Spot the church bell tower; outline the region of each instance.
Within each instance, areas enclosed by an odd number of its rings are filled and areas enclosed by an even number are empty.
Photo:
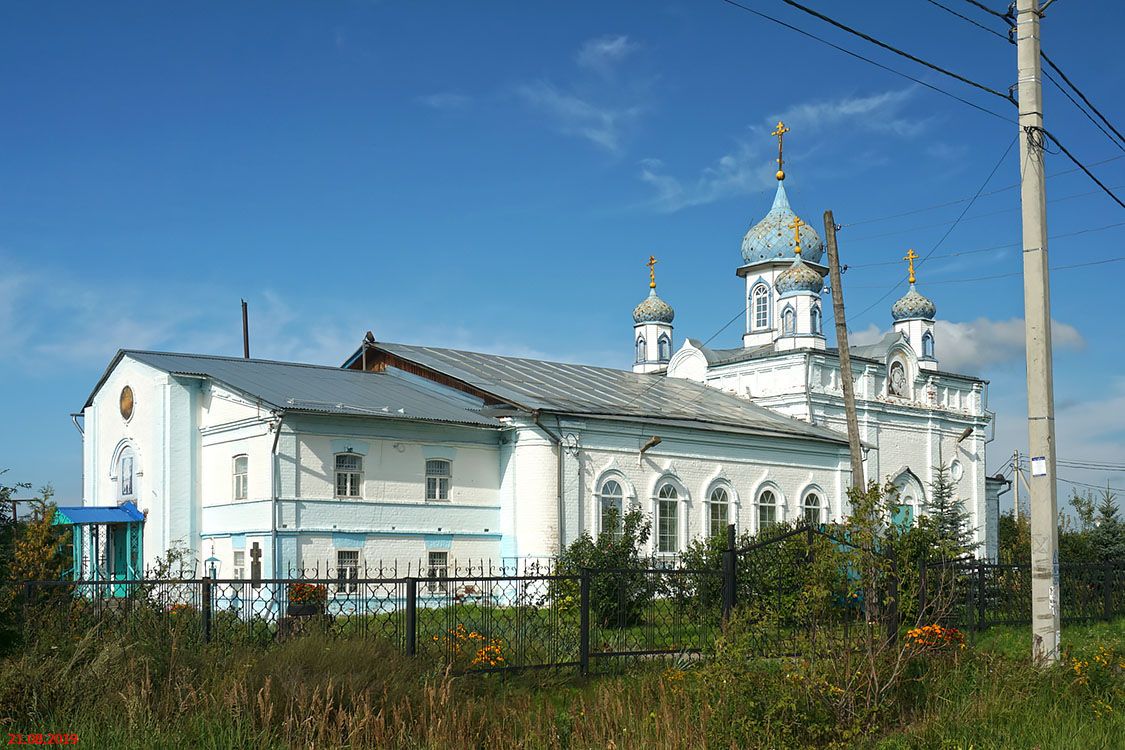
[[[674,310],[656,294],[655,267],[657,262],[654,256],[650,256],[648,264],[650,278],[649,295],[633,310],[635,359],[632,371],[638,373],[646,373],[666,370],[672,354],[672,342]]]

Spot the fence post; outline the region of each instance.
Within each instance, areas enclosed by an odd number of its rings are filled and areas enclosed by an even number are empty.
[[[985,604],[986,600],[985,593],[985,589],[986,569],[984,563],[978,562],[977,567],[977,623],[976,630],[983,631],[985,624]]]
[[[406,655],[415,657],[417,648],[417,579],[413,577],[405,578],[406,592],[406,628],[405,639]]]
[[[202,600],[201,605],[204,641],[210,643],[212,634],[212,584],[211,579],[207,576],[203,576],[201,583],[201,596]]]
[[[580,572],[580,582],[579,661],[580,674],[585,677],[589,674],[590,640],[590,578],[588,569],[582,568]]]
[[[1112,592],[1111,579],[1112,567],[1110,562],[1103,563],[1102,580],[1103,616],[1106,621],[1112,618]]]
[[[737,568],[735,524],[727,524],[727,546],[722,559],[722,619],[724,626],[728,623],[736,602],[736,572]]]
[[[888,642],[892,644],[897,644],[899,628],[899,571],[897,560],[892,559],[889,584],[888,588],[887,621],[886,625]]]

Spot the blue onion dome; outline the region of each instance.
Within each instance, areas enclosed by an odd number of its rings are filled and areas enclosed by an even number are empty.
[[[771,209],[763,219],[749,229],[742,240],[741,251],[744,262],[749,263],[771,260],[793,258],[795,245],[794,234],[791,226],[796,215],[790,207],[783,182],[779,181],[776,195]],[[801,226],[801,242],[803,255],[809,262],[820,263],[825,248],[817,232],[806,224]]]
[[[811,292],[819,295],[823,287],[823,281],[822,276],[803,261],[799,254],[791,266],[776,277],[775,287],[781,295],[796,292]]]
[[[648,297],[634,308],[633,317],[635,323],[662,323],[671,324],[674,318],[674,310],[656,294],[655,288],[651,288]]]
[[[892,305],[892,318],[896,321],[916,319],[933,320],[936,315],[936,307],[933,302],[916,291],[915,285],[911,284],[908,292]]]

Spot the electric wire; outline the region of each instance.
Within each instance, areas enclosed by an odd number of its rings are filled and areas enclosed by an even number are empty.
[[[851,27],[815,10],[793,0],[780,0],[785,4],[797,9],[884,49],[973,87],[1000,98],[1010,103],[1015,103],[1010,96],[916,56]]]
[[[872,59],[836,44],[794,25],[780,19],[744,5],[734,0],[721,0],[721,2],[779,25],[823,44],[852,57],[868,63],[883,70],[918,84],[955,100],[970,107],[1009,123],[1014,123],[1015,120],[968,100],[932,84],[878,62]]]
[[[962,14],[935,0],[925,0],[935,6],[977,27],[1006,41],[1010,41],[1009,37],[986,26],[969,17]]]
[[[975,0],[967,0],[965,1],[992,15],[1006,20],[1010,20],[1010,16],[996,11]]]
[[[1034,133],[1040,132],[1053,142],[1058,148],[1096,184],[1121,207],[1125,209],[1125,203],[1103,183],[1080,161],[1048,130],[1034,126],[1026,126],[1024,130],[1030,140],[1032,140],[1032,148],[1036,145],[1034,141]]]
[[[1015,271],[1006,273],[982,276],[942,280],[930,280],[926,282],[927,286],[969,283],[1013,277],[1022,276],[1023,271]],[[1049,270],[1053,272],[1078,268],[1116,263],[1125,262],[1125,256],[1116,257],[1065,265],[1051,266]],[[853,285],[849,288],[882,288],[880,286]]]
[[[961,220],[974,204],[998,170],[1018,140],[1018,136],[1008,143],[1008,145],[973,197],[941,238],[926,254],[917,265],[921,266],[935,253],[958,225]],[[902,282],[899,282],[889,288],[886,292],[856,315],[852,316],[852,320],[860,318],[875,308],[900,287]]]
[[[1041,52],[1040,56],[1071,88],[1082,100],[1098,117],[1106,126],[1110,128],[1121,142],[1125,144],[1125,137],[1093,104],[1089,99],[1051,59],[1046,53]]]
[[[1090,113],[1077,102],[1074,98],[1048,71],[1044,70],[1043,73],[1045,77],[1055,85],[1064,96],[1066,96],[1077,109],[1118,148],[1125,151],[1125,145],[1108,132]]]

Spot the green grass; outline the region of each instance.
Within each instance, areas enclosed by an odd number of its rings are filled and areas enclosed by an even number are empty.
[[[1071,652],[1075,655],[1087,653],[1101,644],[1116,643],[1125,643],[1125,618],[1108,621],[1095,621],[1079,624],[1065,624],[1062,629],[1061,646],[1064,656]],[[1021,626],[994,626],[971,636],[976,648],[983,651],[1001,654],[1017,659],[1030,659],[1031,649],[1031,625]]]

